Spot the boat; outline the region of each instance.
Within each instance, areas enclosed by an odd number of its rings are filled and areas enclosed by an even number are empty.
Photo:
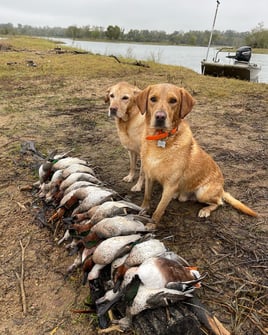
[[[251,46],[243,46],[237,49],[235,55],[228,54],[226,57],[233,60],[232,63],[227,63],[221,62],[218,58],[218,53],[226,49],[227,48],[222,48],[217,51],[215,59],[214,57],[211,62],[206,59],[208,59],[209,51],[211,44],[213,33],[217,15],[218,9],[220,2],[221,1],[217,0],[217,4],[212,27],[209,40],[207,51],[206,58],[201,61],[201,73],[204,75],[208,75],[216,77],[221,77],[234,78],[247,81],[258,82],[258,75],[262,68],[258,65],[250,62],[252,52]]]
[[[221,77],[234,78],[247,81],[258,82],[258,77],[261,70],[260,66],[254,63],[250,63],[250,59],[252,54],[252,50],[250,46],[242,46],[236,50],[235,55],[227,55],[226,58],[232,59],[232,63],[227,63],[221,62],[218,58],[218,54],[223,51],[226,51],[226,48],[222,48],[218,50],[214,59],[210,62],[205,60],[201,61],[201,68],[202,74],[217,77]]]

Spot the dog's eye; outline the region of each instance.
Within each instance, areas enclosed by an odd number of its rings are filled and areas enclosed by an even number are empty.
[[[128,96],[124,96],[123,95],[122,100],[128,100],[130,98]]]
[[[156,102],[157,100],[158,99],[154,96],[153,95],[150,99],[151,102]]]
[[[170,98],[169,101],[170,104],[175,104],[177,101],[177,99],[175,98]]]
[[[110,94],[110,98],[114,98],[114,94]]]

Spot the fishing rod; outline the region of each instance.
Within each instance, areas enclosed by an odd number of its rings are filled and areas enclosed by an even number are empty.
[[[211,43],[214,30],[216,20],[219,4],[220,6],[220,2],[219,0],[215,1],[217,2],[216,10],[215,13],[213,23],[211,32],[209,41],[208,46],[207,52],[206,56],[205,61],[207,61],[210,47]]]

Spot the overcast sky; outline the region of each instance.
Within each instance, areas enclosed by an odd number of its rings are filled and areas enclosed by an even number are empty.
[[[105,28],[109,25],[117,25],[126,31],[133,29],[163,30],[169,33],[182,30],[186,32],[190,30],[198,30],[202,31],[211,29],[216,8],[216,0],[98,0],[0,0],[0,23],[11,23],[14,25],[21,24],[34,26],[67,27],[71,25],[82,26],[88,25],[93,26],[100,26]],[[267,29],[268,7],[268,0],[220,0],[215,28],[222,31],[229,30],[234,30],[240,32],[249,31],[262,22]]]

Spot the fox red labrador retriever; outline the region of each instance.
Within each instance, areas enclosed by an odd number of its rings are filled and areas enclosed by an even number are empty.
[[[193,197],[198,201],[208,205],[199,211],[198,217],[207,217],[220,205],[225,201],[237,209],[251,216],[258,216],[255,212],[223,190],[224,179],[221,171],[219,167],[211,157],[201,148],[193,137],[190,127],[184,119],[187,114],[191,111],[194,104],[194,100],[190,94],[184,89],[171,84],[158,84],[149,86],[140,93],[136,98],[137,104],[142,114],[145,114],[145,129],[141,149],[141,154],[142,164],[145,175],[145,192],[142,207],[147,210],[149,210],[153,184],[154,180],[158,182],[163,186],[162,197],[152,217],[153,222],[158,223],[163,215],[165,210],[172,198],[177,197],[181,201],[185,201]]]

